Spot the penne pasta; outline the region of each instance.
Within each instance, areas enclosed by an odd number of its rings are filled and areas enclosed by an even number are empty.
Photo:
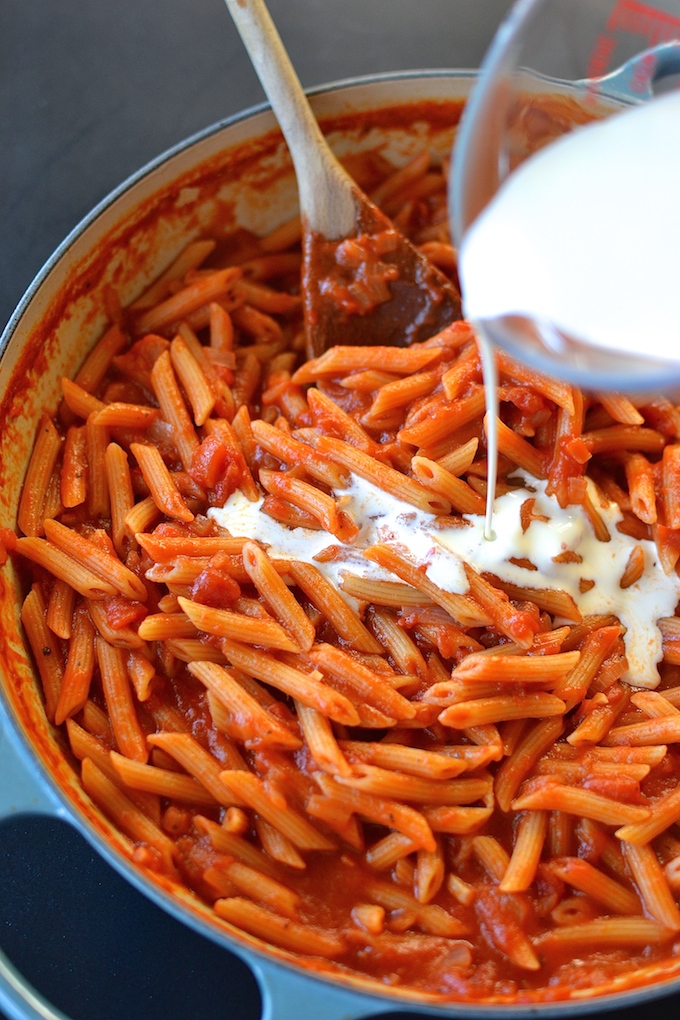
[[[305,652],[310,650],[316,637],[316,632],[314,626],[281,578],[278,572],[262,549],[253,542],[246,542],[242,550],[243,561],[246,572],[262,597],[269,605],[282,627],[292,635],[295,645]],[[272,647],[276,647],[275,642],[266,640]]]
[[[222,782],[235,798],[249,806],[300,849],[315,850],[332,850],[335,844],[314,827],[307,819],[292,808],[281,796],[272,796],[260,778],[248,772],[235,770],[221,773]]]
[[[359,721],[359,714],[348,699],[321,682],[321,674],[317,672],[306,673],[277,660],[267,654],[232,640],[223,639],[221,643],[222,649],[228,660],[248,674],[275,687],[312,708],[317,709],[337,722],[349,725],[356,725]]]
[[[295,560],[286,562],[286,569],[296,583],[335,629],[336,633],[355,650],[364,652],[382,654],[383,648],[367,629],[357,614],[332,585],[326,580],[321,572],[314,565]]]
[[[95,640],[95,648],[108,712],[116,742],[122,753],[132,759],[145,763],[148,757],[146,739],[139,722],[132,697],[130,682],[123,653],[120,649],[110,645],[99,635]]]
[[[499,886],[501,892],[512,893],[526,891],[535,878],[548,828],[548,817],[545,811],[530,811],[521,816],[518,823],[513,851]]]
[[[436,751],[429,751],[396,743],[340,740],[340,747],[353,763],[355,760],[427,779],[449,779],[457,777],[471,767],[465,759],[457,759]]]
[[[194,778],[185,774],[138,762],[112,751],[110,754],[112,763],[118,774],[126,786],[174,800],[184,801],[207,807],[215,806],[215,800],[205,788]]]
[[[220,609],[194,602],[180,596],[178,600],[180,607],[197,630],[222,638],[238,639],[247,644],[265,644],[272,648],[293,651],[299,651],[298,646],[275,620],[250,617],[230,610]]]
[[[289,749],[298,749],[301,745],[301,741],[294,732],[258,702],[238,681],[229,671],[218,664],[206,661],[196,662],[189,661],[189,671],[210,690],[226,709],[230,716],[229,730],[238,734],[239,738],[247,745],[269,744]]]
[[[557,928],[537,940],[537,947],[544,951],[571,948],[577,951],[584,951],[587,946],[597,945],[603,948],[619,947],[624,948],[639,945],[649,945],[668,940],[673,933],[649,918],[624,918],[602,918],[579,924]]]
[[[630,823],[641,822],[650,817],[650,811],[646,807],[621,803],[591,791],[561,785],[556,783],[548,785],[532,793],[521,795],[513,801],[511,806],[514,810],[537,809],[546,809],[559,810],[570,814],[574,814],[610,825],[619,825],[625,822]]]
[[[64,674],[64,666],[61,650],[54,635],[47,626],[47,609],[39,586],[34,584],[23,603],[21,611],[21,620],[39,672],[45,703],[45,712],[50,721],[54,720],[58,710]]]
[[[402,833],[412,840],[417,847],[432,851],[436,850],[436,842],[429,825],[421,813],[409,807],[392,800],[370,794],[362,790],[343,786],[334,778],[321,774],[316,774],[315,778],[323,793],[337,801],[348,814],[357,814]],[[306,805],[309,812],[316,802],[313,796]]]
[[[226,808],[233,806],[242,806],[243,802],[229,791],[221,781],[222,766],[191,734],[182,732],[164,732],[149,735],[147,739],[150,746],[161,748],[187,770],[210,795],[214,801]]]
[[[135,331],[138,336],[161,331],[185,318],[198,309],[216,299],[228,295],[234,284],[241,276],[241,270],[236,267],[230,267],[210,274],[141,313],[135,324]]]
[[[85,598],[99,600],[116,594],[117,588],[70,555],[48,541],[32,537],[22,537],[17,540],[16,547],[19,552],[28,559],[47,570],[57,578],[66,582]]]
[[[39,424],[35,444],[28,467],[17,514],[17,523],[24,535],[34,537],[42,534],[43,509],[50,481],[61,447],[61,439],[55,427],[47,415],[43,415]]]
[[[81,775],[84,789],[101,810],[111,818],[122,831],[132,839],[143,843],[155,849],[161,857],[167,871],[172,875],[176,874],[173,862],[175,850],[173,841],[152,821],[88,758],[83,758]]]
[[[565,703],[559,698],[550,694],[532,694],[528,695],[502,695],[495,697],[462,702],[451,706],[439,714],[438,719],[442,724],[458,729],[515,719],[537,718],[541,719],[554,716],[562,716],[565,710]]]
[[[296,714],[306,744],[317,766],[323,771],[338,775],[351,775],[352,770],[343,753],[333,732],[332,725],[325,715],[297,701],[296,706]]]
[[[609,912],[625,915],[634,915],[640,913],[640,902],[638,896],[588,862],[579,858],[565,857],[551,862],[550,868],[556,875],[575,889],[584,893],[597,902],[602,904]]]
[[[549,379],[498,351],[498,472],[495,506],[501,542],[481,538],[489,483],[489,419],[474,329],[460,321],[411,346],[338,346],[305,363],[301,224],[297,217],[261,238],[247,231],[193,240],[127,310],[110,290],[100,313],[111,322],[73,380],[64,380],[61,407],[40,419],[14,531],[0,528],[0,561],[23,562],[8,584],[28,583],[20,617],[49,723],[64,729],[49,746],[70,748],[70,764],[119,850],[166,888],[203,904],[217,921],[327,969],[458,1008],[522,1002],[530,1010],[675,973],[680,929],[680,803],[676,747],[680,739],[680,631],[676,576],[680,553],[680,412],[668,399],[592,393]],[[395,168],[383,151],[354,154],[349,161],[419,249],[455,278],[458,255],[448,239],[445,176],[437,141],[454,127],[426,103],[418,107],[434,144]],[[390,266],[390,232],[366,238],[373,260],[363,284],[385,290],[379,266]],[[652,577],[669,596],[658,621],[646,586]],[[352,261],[364,244],[362,237],[348,240],[341,256]]]
[[[233,897],[225,899],[218,899],[213,906],[218,916],[259,937],[266,942],[281,945],[294,952],[301,952],[312,956],[332,959],[342,953],[345,944],[339,936],[299,923],[295,923],[241,897]]]
[[[144,583],[115,557],[71,529],[66,528],[57,521],[45,520],[45,534],[49,542],[55,547],[75,559],[85,567],[91,570],[121,594],[132,600],[146,601],[148,594]]]
[[[171,475],[160,454],[156,448],[138,443],[132,443],[129,448],[136,460],[156,506],[160,512],[184,522],[189,522],[194,519],[194,515],[185,502],[173,480]],[[140,532],[144,527],[136,527]]]
[[[83,605],[76,610],[74,624],[68,651],[68,656],[59,691],[59,697],[55,711],[54,720],[57,726],[82,709],[88,697],[95,664],[95,633],[89,613]]]
[[[388,716],[401,720],[414,718],[416,711],[411,703],[373,671],[340,649],[326,643],[318,643],[309,654],[310,660],[324,673],[345,681],[362,701]]]

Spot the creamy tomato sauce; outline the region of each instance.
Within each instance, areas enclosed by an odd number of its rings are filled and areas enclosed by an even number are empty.
[[[237,243],[217,245],[145,303],[120,312],[94,358],[65,396],[61,413],[44,419],[19,517],[23,535],[7,546],[32,572],[22,617],[41,682],[48,719],[64,728],[75,769],[95,806],[120,829],[125,852],[149,875],[185,886],[220,919],[318,969],[367,975],[385,987],[453,1002],[538,1002],[639,985],[678,969],[680,841],[676,838],[680,686],[680,624],[675,614],[680,527],[676,486],[680,428],[676,409],[661,397],[639,407],[558,386],[499,356],[499,467],[493,542],[483,538],[489,456],[481,366],[471,328],[457,321],[409,348],[341,346],[305,363],[298,244],[272,252],[272,240],[239,235]],[[455,276],[441,166],[426,161],[422,173],[388,210],[416,244]]]

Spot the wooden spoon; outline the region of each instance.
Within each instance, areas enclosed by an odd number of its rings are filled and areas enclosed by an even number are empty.
[[[388,218],[367,198],[337,160],[318,127],[301,85],[263,0],[225,0],[276,116],[291,154],[297,179],[303,231],[303,299],[308,357],[316,357],[335,344],[405,345],[428,338],[461,316],[460,295],[456,287],[400,234]]]

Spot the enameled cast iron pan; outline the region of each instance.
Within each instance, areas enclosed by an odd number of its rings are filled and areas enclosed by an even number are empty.
[[[290,218],[296,210],[296,191],[288,157],[270,111],[261,106],[208,129],[147,166],[106,199],[62,244],[28,291],[2,337],[0,371],[0,428],[3,432],[0,471],[0,526],[14,528],[21,486],[42,408],[55,404],[61,377],[73,375],[102,330],[102,289],[113,283],[125,305],[134,299],[192,238],[220,222],[226,231],[239,224],[261,235]],[[20,623],[21,583],[9,565],[0,572],[0,820],[15,813],[38,813],[66,819],[130,882],[176,918],[239,955],[253,969],[262,990],[264,1018],[298,1019],[302,1005],[306,1015],[322,1015],[328,1020],[415,1009],[431,1015],[487,1017],[569,1014],[629,1006],[679,989],[680,979],[665,980],[635,991],[540,1006],[439,1005],[402,990],[397,997],[366,977],[331,972],[327,964],[303,962],[222,922],[192,894],[161,879],[150,879],[127,860],[121,838],[83,792],[60,735],[47,724],[32,666],[24,648]],[[471,72],[403,72],[344,82],[313,90],[314,109],[339,154],[381,147],[391,159],[404,161],[425,145],[448,155],[453,139],[452,123],[475,78]],[[67,1020],[30,987],[0,953],[0,1008],[14,1020]],[[399,118],[384,112],[401,106]]]

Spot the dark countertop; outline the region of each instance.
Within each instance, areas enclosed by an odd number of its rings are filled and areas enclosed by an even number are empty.
[[[0,228],[0,327],[5,323],[31,279],[64,236],[96,202],[148,159],[203,127],[264,98],[221,0],[88,0],[4,0],[0,6]],[[68,825],[39,818],[20,817],[0,824],[0,946],[45,996],[75,1020],[157,1020],[213,1020],[224,1015],[252,1020],[259,1018],[259,997],[252,975],[235,957],[169,918],[116,875]],[[422,67],[476,67],[510,0],[271,0],[270,8],[305,85],[378,71]],[[650,1007],[656,1020],[676,1020],[680,996]],[[618,1011],[619,1020],[641,1020],[643,1009]]]

